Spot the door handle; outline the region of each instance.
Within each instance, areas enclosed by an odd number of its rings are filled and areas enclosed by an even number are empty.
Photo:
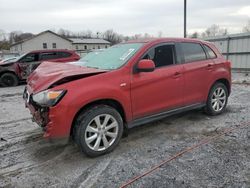
[[[211,70],[213,68],[213,64],[209,63],[207,66],[207,69]]]
[[[181,75],[181,73],[179,72],[175,72],[173,76],[175,78],[179,78]]]

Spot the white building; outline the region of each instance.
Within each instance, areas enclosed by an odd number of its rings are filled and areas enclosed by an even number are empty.
[[[110,42],[107,41],[103,39],[91,39],[75,38],[70,38],[71,42],[72,40],[73,48],[76,50],[86,50],[99,49],[108,48],[110,46]]]
[[[103,39],[93,39],[77,38],[69,38],[72,42],[73,49],[77,51],[79,54],[83,55],[92,50],[101,49],[107,48],[110,47],[110,42],[107,41]]]
[[[69,39],[61,36],[51,31],[47,30],[47,31],[42,32],[30,38],[23,41],[18,42],[11,45],[10,50],[12,53],[16,53],[23,54],[34,50],[55,49],[66,49],[75,50],[80,53],[85,53],[91,50],[96,49],[100,49],[107,48],[110,46],[110,42],[107,41],[102,39],[87,39],[71,38]]]
[[[26,53],[30,51],[36,50],[51,49],[71,49],[73,48],[72,43],[72,41],[57,34],[51,31],[44,31],[30,38],[23,41],[18,42],[11,45],[10,50],[13,53],[17,53],[22,54]]]

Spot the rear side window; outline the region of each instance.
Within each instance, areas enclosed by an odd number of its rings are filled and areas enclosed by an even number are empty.
[[[66,58],[71,56],[71,53],[65,52],[57,52],[58,58]]]
[[[209,57],[207,57],[213,59],[217,57],[213,50],[211,48],[206,45],[204,45],[204,47],[207,52]]]
[[[196,43],[182,43],[181,46],[182,46],[182,50],[184,55],[185,62],[190,62],[195,61],[204,60],[206,59],[206,55],[201,45]]]
[[[23,63],[30,62],[34,62],[38,61],[39,57],[38,53],[31,53],[29,54],[28,54],[21,59],[20,62],[25,62]]]
[[[174,57],[174,45],[170,45],[169,44],[165,45],[159,46],[153,48],[149,50],[147,54],[144,55],[142,59],[150,59],[154,61],[156,67],[161,67],[171,65],[175,64],[174,63],[175,58]]]
[[[44,60],[57,59],[57,55],[56,52],[50,52],[46,53],[41,53],[41,58],[39,59]]]

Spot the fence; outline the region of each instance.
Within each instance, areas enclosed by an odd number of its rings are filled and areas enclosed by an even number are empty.
[[[215,44],[225,57],[227,59],[231,61],[232,63],[232,68],[238,70],[246,71],[250,71],[250,33],[243,33],[241,34],[227,35],[227,36],[208,38],[204,40],[206,40],[211,42]]]

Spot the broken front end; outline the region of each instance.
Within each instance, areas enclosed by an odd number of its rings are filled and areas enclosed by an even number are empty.
[[[37,123],[40,127],[42,127],[45,132],[44,137],[50,137],[48,138],[54,137],[58,137],[57,132],[53,131],[55,130],[55,126],[53,125],[58,121],[52,117],[54,117],[53,112],[51,114],[50,109],[51,107],[55,106],[66,93],[66,91],[65,90],[55,91],[50,91],[48,90],[40,92],[36,94],[31,94],[27,88],[28,87],[26,87],[23,94],[23,98],[25,101],[25,105],[30,111],[32,115],[32,120]]]

